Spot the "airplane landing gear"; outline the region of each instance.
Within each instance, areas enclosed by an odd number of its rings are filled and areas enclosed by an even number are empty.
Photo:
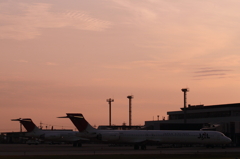
[[[135,144],[137,145],[134,145],[134,150],[139,150],[139,145]]]
[[[146,150],[146,145],[141,145],[141,150]]]
[[[73,147],[82,147],[82,143],[78,142],[73,142]]]
[[[146,150],[146,145],[137,145],[138,144],[134,145],[134,150],[139,150],[139,146],[141,147],[141,150]]]

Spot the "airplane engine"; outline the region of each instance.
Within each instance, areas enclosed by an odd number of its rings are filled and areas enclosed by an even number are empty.
[[[97,139],[98,139],[102,141],[115,141],[119,140],[119,136],[120,136],[118,132],[105,132],[97,135]]]

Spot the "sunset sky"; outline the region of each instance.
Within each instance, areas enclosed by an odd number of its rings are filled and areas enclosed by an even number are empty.
[[[106,99],[113,98],[112,109],[112,124],[121,125],[124,121],[128,126],[128,95],[133,95],[132,108],[132,125],[144,125],[144,121],[156,120],[158,114],[162,118],[167,116],[167,111],[178,111],[183,105],[183,94],[180,89],[188,87],[190,91],[187,95],[187,103],[194,105],[200,104],[209,105],[233,103],[240,103],[240,0],[234,0],[87,0],[0,0],[0,132],[19,131],[19,123],[10,120],[16,118],[31,118],[37,125],[41,122],[48,126],[54,125],[54,128],[75,128],[69,119],[59,119],[55,117],[63,116],[67,113],[82,113],[91,125],[109,125],[109,108]]]

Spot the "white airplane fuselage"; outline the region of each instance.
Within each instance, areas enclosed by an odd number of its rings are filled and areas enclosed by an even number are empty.
[[[79,137],[79,132],[73,131],[59,131],[51,130],[53,131],[49,130],[42,130],[36,129],[38,130],[35,130],[31,132],[27,132],[26,135],[28,137],[42,138],[43,139],[47,141],[57,141],[61,142],[68,141],[70,142],[75,141],[82,139],[82,138]]]
[[[167,143],[178,144],[176,143],[187,144],[227,144],[231,142],[231,139],[227,137],[223,134],[221,132],[215,131],[192,131],[170,130],[96,130],[95,132],[87,133],[89,134],[84,133],[80,133],[82,137],[88,138],[90,139],[95,138],[99,140],[104,142],[115,143],[135,143],[150,142]]]
[[[127,143],[134,144],[135,149],[138,149],[138,146],[141,145],[141,148],[144,149],[146,148],[146,144],[150,142],[156,142],[161,144],[165,143],[170,144],[204,144],[208,145],[221,144],[223,145],[231,143],[231,139],[226,136],[222,133],[217,131],[208,131],[198,130],[194,131],[190,130],[101,130],[93,128],[85,119],[81,113],[67,113],[66,117],[70,119],[77,128],[81,137],[111,143]],[[65,118],[64,116],[60,118]]]

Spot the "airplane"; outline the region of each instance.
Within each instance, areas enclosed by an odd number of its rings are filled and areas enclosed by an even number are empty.
[[[150,143],[169,144],[203,144],[207,146],[218,145],[222,145],[223,147],[227,144],[231,143],[231,139],[226,136],[222,133],[217,131],[206,131],[198,130],[194,131],[180,130],[101,130],[93,128],[85,119],[81,113],[65,113],[68,115],[64,117],[58,117],[61,118],[69,118],[79,131],[81,135],[80,136],[84,138],[87,138],[91,140],[95,140],[102,141],[108,143],[114,143],[118,144],[122,143],[127,144],[133,144],[136,150],[141,147],[142,150],[146,149],[146,145]]]
[[[82,138],[79,136],[79,132],[75,131],[63,130],[43,130],[38,128],[33,122],[30,118],[22,118],[24,119],[18,118],[20,119],[12,119],[12,121],[19,121],[24,127],[27,131],[26,135],[24,136],[29,137],[36,138],[46,140],[44,141],[59,142],[73,142],[73,146],[76,147],[82,147],[81,140],[89,140],[87,139]]]

